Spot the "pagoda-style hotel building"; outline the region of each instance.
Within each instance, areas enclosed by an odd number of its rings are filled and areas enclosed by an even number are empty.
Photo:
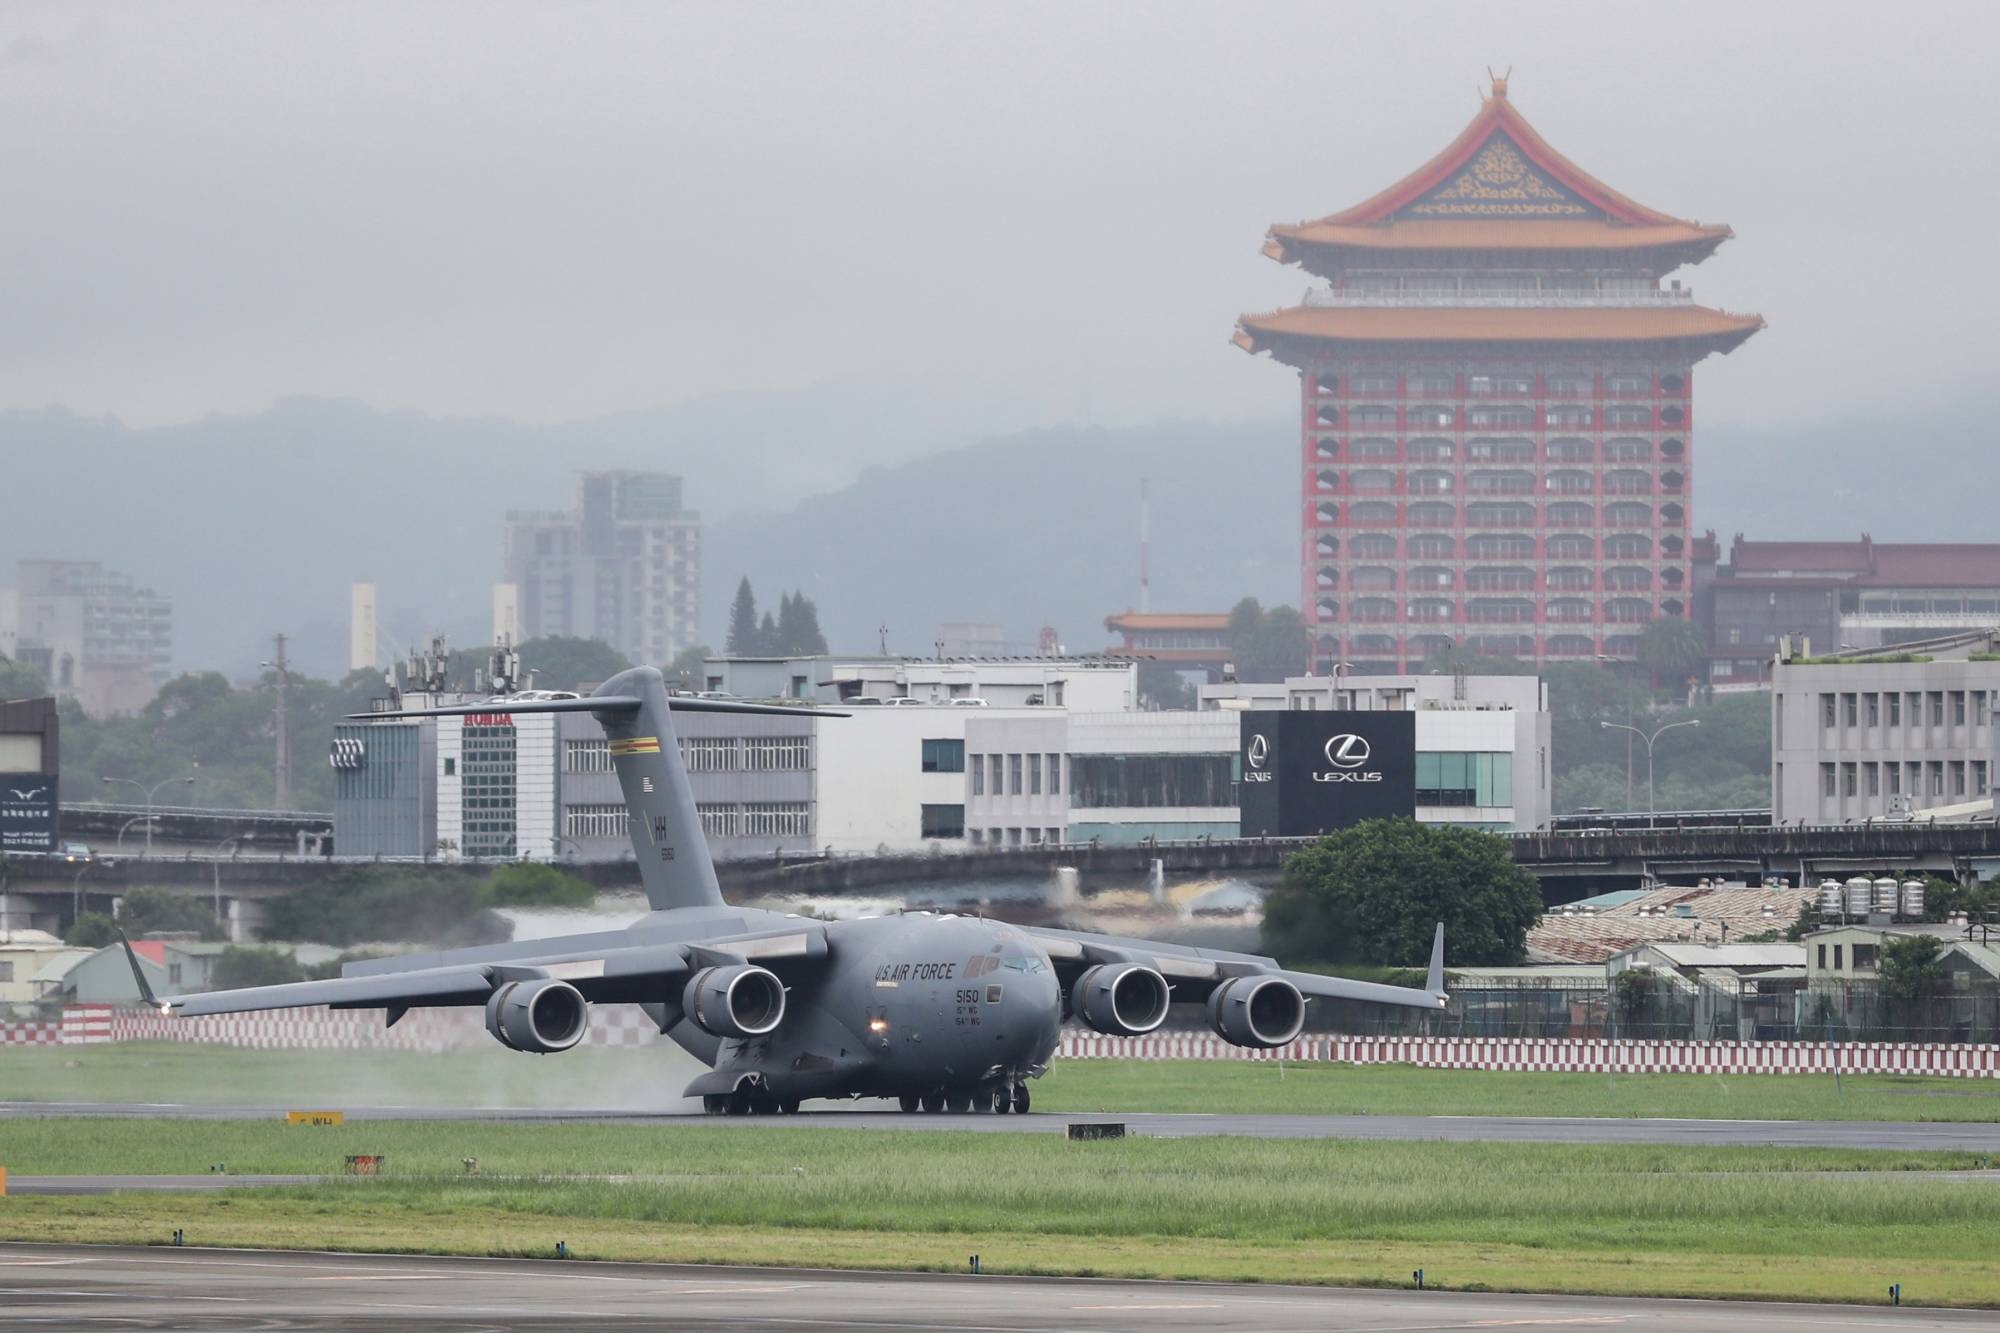
[[[1514,107],[1500,78],[1464,133],[1412,175],[1363,203],[1313,222],[1271,228],[1265,253],[1327,282],[1296,307],[1240,319],[1236,342],[1300,369],[1302,422],[1300,457],[1303,601],[1320,671],[1345,662],[1353,671],[1412,670],[1432,651],[1452,645],[1533,662],[1634,656],[1647,621],[1691,614],[1692,367],[1711,353],[1728,353],[1764,326],[1761,318],[1698,306],[1669,273],[1707,258],[1733,232],[1725,225],[1692,222],[1644,207],[1593,178],[1549,146]]]

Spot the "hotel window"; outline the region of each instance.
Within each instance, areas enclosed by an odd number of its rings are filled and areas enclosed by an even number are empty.
[[[1903,788],[1901,764],[1892,762],[1885,765],[1887,771],[1888,791],[1889,795],[1896,796],[1902,793]]]
[[[1544,381],[1547,395],[1553,397],[1579,397],[1590,396],[1594,391],[1593,376],[1581,373],[1559,373],[1546,376]]]
[[[1972,691],[1974,708],[1974,725],[1983,727],[1989,725],[1991,703],[1988,691]]]
[[[1357,394],[1392,394],[1398,390],[1398,377],[1392,373],[1386,374],[1377,372],[1354,375],[1350,379],[1350,391]],[[1387,279],[1388,286],[1382,290],[1394,291],[1396,288],[1395,279]]]
[[[1935,797],[1942,797],[1945,793],[1945,784],[1944,763],[1940,761],[1931,761],[1928,765],[1930,772],[1930,794]]]
[[[1843,795],[1850,797],[1859,795],[1857,764],[1850,761],[1842,764],[1842,779]]]
[[[1820,766],[1822,795],[1829,798],[1837,796],[1836,764],[1829,762],[1822,762]]]
[[[809,751],[809,738],[802,736],[760,736],[744,738],[744,768],[751,771],[804,771],[810,768]]]
[[[1884,696],[1887,707],[1887,722],[1890,727],[1900,726],[1902,721],[1902,697],[1900,692],[1890,692]]]
[[[608,741],[604,739],[566,741],[564,748],[565,763],[564,771],[570,773],[609,773],[614,771],[608,748]]]
[[[1930,707],[1930,722],[1932,726],[1943,726],[1945,721],[1944,691],[1929,691]]]
[[[1588,439],[1565,438],[1552,440],[1547,444],[1547,459],[1552,462],[1587,462],[1593,460],[1595,453],[1594,445]]]
[[[1843,713],[1846,727],[1853,727],[1858,725],[1857,694],[1849,692],[1841,696]]]
[[[1966,724],[1967,719],[1966,696],[1965,691],[1952,691],[1950,696],[1952,723],[1956,726],[1962,726]]]
[[[572,838],[624,838],[629,836],[629,813],[623,805],[596,804],[568,806],[564,813],[564,836]]]
[[[809,833],[807,804],[803,802],[778,802],[756,803],[745,803],[741,811],[741,835],[748,837],[804,837]]]
[[[1606,380],[1606,390],[1610,393],[1624,395],[1651,393],[1652,381],[1650,374],[1629,371],[1611,373]]]
[[[1971,761],[1972,774],[1973,796],[1982,797],[1989,795],[1989,774],[1988,761],[1982,760]]]
[[[1865,707],[1866,725],[1873,727],[1879,725],[1880,720],[1879,695],[1871,692],[1864,696],[1865,700]]]
[[[1410,392],[1438,395],[1453,395],[1456,391],[1456,376],[1450,372],[1421,372],[1408,377],[1407,387]]]
[[[1041,781],[1042,771],[1040,754],[1027,754],[1025,758],[1027,770],[1028,782],[1027,795],[1041,795]]]
[[[714,772],[735,771],[738,766],[738,739],[733,737],[687,737],[680,740],[685,765],[689,772]]]
[[[1061,755],[1052,753],[1045,756],[1048,782],[1048,791],[1050,795],[1058,795],[1062,794],[1061,771]]]
[[[1832,692],[1820,694],[1822,718],[1822,727],[1832,727],[1837,724],[1836,697]]]
[[[1864,765],[1866,772],[1866,779],[1867,795],[1872,798],[1880,796],[1880,765],[1876,763],[1869,763]]]
[[[1604,414],[1606,427],[1643,427],[1651,424],[1652,412],[1649,407],[1629,405],[1607,407]]]
[[[1396,452],[1395,440],[1376,437],[1354,440],[1349,451],[1352,458],[1359,460],[1375,460],[1394,459]]]
[[[1451,441],[1437,439],[1418,439],[1409,441],[1407,449],[1409,460],[1417,462],[1427,462],[1450,461],[1454,456],[1454,447]]]
[[[1966,795],[1966,766],[1962,763],[1953,763],[1950,765],[1952,782],[1952,795],[1961,796]]]
[[[990,756],[990,791],[993,796],[998,797],[1004,794],[1003,770],[1003,756],[997,753]]]
[[[1022,795],[1024,790],[1023,781],[1024,760],[1022,754],[1012,754],[1008,756],[1009,766],[1009,795]]]
[[[696,808],[704,835],[710,838],[726,838],[736,836],[737,824],[737,808],[731,804],[715,804],[699,803]]]
[[[920,806],[921,836],[926,839],[955,839],[964,837],[964,806],[949,804],[924,804]]]
[[[970,773],[971,795],[976,796],[981,796],[985,794],[985,765],[983,756],[974,754],[970,758]]]

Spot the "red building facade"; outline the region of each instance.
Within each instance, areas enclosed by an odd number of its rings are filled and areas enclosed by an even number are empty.
[[[1730,352],[1764,326],[1761,318],[1697,306],[1669,272],[1704,259],[1733,233],[1651,210],[1609,188],[1554,151],[1509,102],[1505,80],[1497,80],[1475,119],[1444,151],[1407,178],[1358,206],[1312,222],[1272,228],[1264,253],[1327,282],[1296,307],[1240,318],[1236,342],[1300,370],[1302,608],[1313,631],[1315,664],[1399,672],[1450,644],[1533,662],[1634,656],[1647,621],[1692,614],[1693,366],[1709,354]]]

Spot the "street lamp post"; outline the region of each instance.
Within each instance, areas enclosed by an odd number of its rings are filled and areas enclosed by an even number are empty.
[[[100,780],[106,785],[120,783],[134,786],[144,793],[146,810],[146,828],[145,855],[150,857],[152,849],[153,817],[155,796],[162,788],[177,783],[193,784],[195,780],[193,776],[165,778],[151,788],[135,779],[111,777],[104,777]]]
[[[1699,727],[1700,719],[1689,719],[1666,724],[1648,733],[1636,727],[1605,721],[1600,722],[1601,728],[1625,730],[1642,739],[1645,744],[1648,767],[1648,828],[1653,827],[1655,807],[1654,762],[1654,742],[1663,732],[1679,727]]]

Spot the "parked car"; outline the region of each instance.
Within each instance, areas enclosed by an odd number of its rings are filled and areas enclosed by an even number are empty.
[[[67,842],[62,845],[61,853],[66,862],[90,862],[95,858],[90,846],[81,842]]]

